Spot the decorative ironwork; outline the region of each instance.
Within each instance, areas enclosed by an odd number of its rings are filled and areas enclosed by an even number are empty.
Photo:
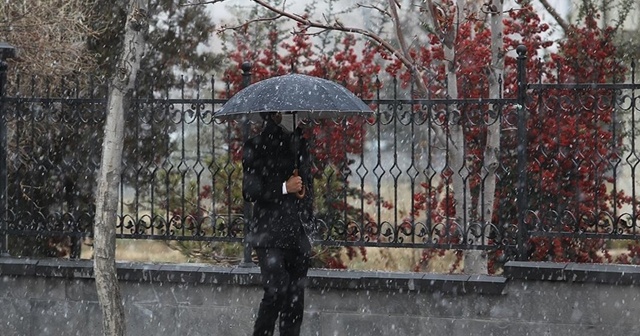
[[[520,75],[517,96],[497,99],[417,99],[412,91],[407,99],[399,98],[397,82],[393,81],[394,98],[366,100],[377,109],[376,117],[365,121],[339,120],[315,122],[315,127],[326,127],[327,133],[318,130],[310,143],[328,141],[334,132],[359,129],[358,137],[340,139],[323,149],[313,164],[315,172],[316,242],[324,245],[502,250],[523,251],[528,237],[549,237],[639,239],[640,199],[635,187],[640,155],[635,144],[637,113],[640,109],[639,84],[527,84]],[[202,80],[194,90],[183,84],[178,97],[133,97],[128,112],[117,228],[118,238],[242,242],[246,226],[247,207],[241,196],[242,171],[239,159],[244,131],[256,132],[256,127],[217,121],[212,115],[226,100],[201,97],[215,94],[213,79],[208,93]],[[2,116],[6,131],[7,196],[4,235],[66,236],[78,239],[92,236],[94,178],[98,168],[102,127],[105,118],[106,88],[93,82],[85,88],[77,81],[54,84],[16,77],[7,85],[7,94],[2,97]],[[546,124],[531,124],[537,120],[560,123],[576,110],[592,113],[594,119],[576,132],[591,132],[601,150],[591,154],[557,140],[535,142],[545,131]],[[590,167],[609,190],[589,190],[590,211],[584,210],[579,190],[569,196],[545,194],[545,172],[554,171],[557,184],[572,179],[583,167]],[[493,125],[501,128],[502,141],[496,166],[482,167],[484,133]],[[464,165],[456,166],[446,152],[453,145],[446,138],[457,125],[466,131]],[[494,205],[492,218],[486,218],[480,191],[489,177],[494,177],[501,193]],[[451,216],[455,204],[452,175],[461,176],[470,195],[462,206],[472,215]]]

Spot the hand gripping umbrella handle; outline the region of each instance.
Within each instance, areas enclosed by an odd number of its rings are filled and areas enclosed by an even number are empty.
[[[302,188],[299,192],[295,193],[295,196],[300,199],[304,198],[305,194],[305,188],[304,184],[302,184]],[[299,172],[298,169],[294,169],[293,174],[293,176],[299,176]]]

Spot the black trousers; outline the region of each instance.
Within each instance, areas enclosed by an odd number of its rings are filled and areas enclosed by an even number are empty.
[[[279,317],[279,326],[280,336],[299,336],[303,317],[304,305],[304,284],[310,262],[309,254],[296,249],[264,248],[255,248],[261,270],[262,281],[264,290],[264,295],[260,305],[254,327],[254,336],[270,336],[274,334],[275,324]]]

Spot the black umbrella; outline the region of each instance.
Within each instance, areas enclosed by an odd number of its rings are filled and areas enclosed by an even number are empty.
[[[247,117],[252,120],[260,121],[259,113],[278,112],[285,114],[292,113],[297,118],[307,119],[336,118],[367,114],[372,115],[373,111],[360,99],[341,85],[325,79],[301,74],[288,74],[264,80],[248,86],[235,95],[219,110],[215,114],[216,118],[226,119]]]
[[[338,118],[362,115],[372,115],[373,111],[360,99],[344,87],[326,79],[300,74],[287,74],[258,82],[248,86],[229,99],[220,110],[215,112],[214,117],[225,120],[232,119],[240,119],[261,121],[260,113],[270,113],[277,112],[285,114],[293,114],[295,128],[295,118],[310,119],[317,119]],[[304,193],[298,196],[303,197]]]

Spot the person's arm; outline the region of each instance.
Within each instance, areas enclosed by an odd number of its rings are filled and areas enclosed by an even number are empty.
[[[286,181],[272,181],[268,179],[264,179],[262,175],[261,162],[258,152],[250,143],[246,143],[243,149],[243,157],[242,161],[243,167],[243,197],[246,201],[253,202],[259,201],[268,202],[275,202],[279,200],[283,197],[283,183]]]

